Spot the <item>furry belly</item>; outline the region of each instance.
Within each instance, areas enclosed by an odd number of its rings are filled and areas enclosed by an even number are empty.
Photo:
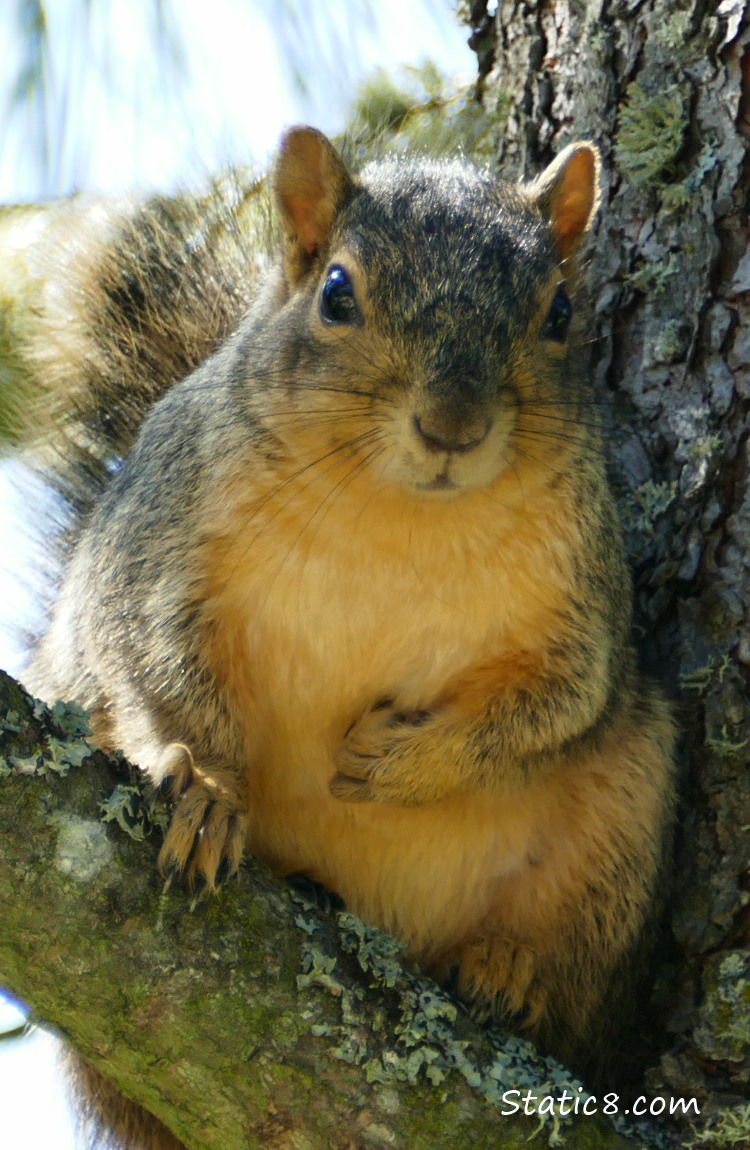
[[[555,563],[529,565],[523,527],[499,538],[494,524],[495,502],[482,498],[475,546],[458,547],[443,523],[404,508],[363,532],[363,506],[374,519],[377,501],[355,500],[347,530],[330,516],[291,548],[279,514],[253,544],[223,554],[216,596],[216,633],[237,638],[236,654],[217,657],[217,667],[231,667],[235,710],[245,716],[250,851],[281,873],[303,872],[340,894],[352,911],[405,940],[423,962],[479,929],[504,879],[528,870],[537,826],[529,798],[488,793],[463,794],[423,807],[344,803],[328,794],[336,750],[351,724],[380,700],[392,698],[404,709],[431,709],[453,676],[502,652],[540,643],[563,597]]]
[[[409,807],[341,802],[328,795],[327,784],[335,769],[324,745],[314,746],[308,738],[304,758],[287,756],[292,749],[278,744],[251,778],[249,849],[279,873],[304,873],[341,895],[349,910],[407,942],[412,956],[426,963],[478,932],[496,902],[498,890],[508,878],[527,872],[536,845],[536,818],[529,798],[482,794],[462,794],[432,805]]]

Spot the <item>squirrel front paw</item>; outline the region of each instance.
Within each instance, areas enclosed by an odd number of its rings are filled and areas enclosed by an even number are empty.
[[[203,770],[194,762],[191,751],[184,744],[172,743],[165,749],[159,767],[159,773],[176,805],[158,860],[159,869],[165,876],[185,875],[191,890],[213,889],[238,869],[246,842],[247,820],[238,793],[215,776]]]
[[[334,756],[337,771],[330,783],[330,790],[334,797],[349,802],[379,802],[414,805],[437,800],[457,787],[458,783],[445,728],[445,716],[438,712],[422,709],[400,709],[393,700],[377,705],[352,725]]]

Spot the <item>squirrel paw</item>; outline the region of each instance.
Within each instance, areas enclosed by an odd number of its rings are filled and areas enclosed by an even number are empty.
[[[213,889],[238,869],[246,843],[246,820],[238,794],[219,780],[196,765],[188,748],[175,742],[165,749],[160,765],[160,773],[168,782],[168,792],[177,804],[158,859],[159,870],[168,877],[185,874],[190,889],[200,893],[204,888]]]
[[[450,750],[443,745],[438,714],[427,710],[399,710],[393,700],[387,700],[366,713],[352,725],[334,756],[337,771],[330,783],[330,790],[334,797],[350,802],[375,801],[413,805],[442,798],[456,783],[441,788],[441,778],[446,772],[439,767],[432,771],[434,757],[442,760]]]
[[[538,979],[538,961],[536,953],[531,947],[510,938],[491,936],[475,940],[465,947],[461,956],[458,984],[459,993],[471,1002],[473,1015],[483,1022],[493,1017],[533,1032],[546,1009],[546,995]]]

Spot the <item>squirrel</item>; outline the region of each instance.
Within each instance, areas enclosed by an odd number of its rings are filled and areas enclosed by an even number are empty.
[[[158,199],[106,220],[66,269],[67,282],[41,318],[40,371],[74,410],[50,456],[53,481],[76,512],[60,593],[26,679],[43,698],[74,697],[89,710],[99,745],[120,749],[156,783],[170,785],[176,806],[159,858],[162,871],[212,889],[236,869],[246,848],[281,875],[303,875],[340,895],[349,910],[401,939],[424,971],[452,984],[481,1016],[507,1021],[562,1059],[584,1063],[654,913],[674,807],[672,714],[660,691],[640,674],[632,641],[629,578],[576,311],[577,254],[599,205],[600,158],[591,142],[573,143],[531,184],[512,186],[466,161],[397,156],[370,162],[354,177],[328,138],[310,127],[285,133],[270,182],[281,234],[276,257],[239,233],[225,204],[187,210]]]

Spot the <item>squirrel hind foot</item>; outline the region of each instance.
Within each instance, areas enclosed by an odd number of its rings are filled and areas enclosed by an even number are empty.
[[[161,759],[158,772],[176,804],[159,856],[158,864],[161,873],[170,879],[176,875],[185,875],[190,891],[199,895],[206,889],[213,891],[239,868],[246,842],[247,820],[238,794],[218,778],[195,764],[190,751],[184,744],[174,743],[166,748]]]
[[[471,1014],[480,1022],[496,1020],[534,1034],[545,1011],[545,995],[537,977],[537,956],[532,948],[512,939],[494,936],[475,940],[463,949],[456,979],[458,995],[469,1004]]]

